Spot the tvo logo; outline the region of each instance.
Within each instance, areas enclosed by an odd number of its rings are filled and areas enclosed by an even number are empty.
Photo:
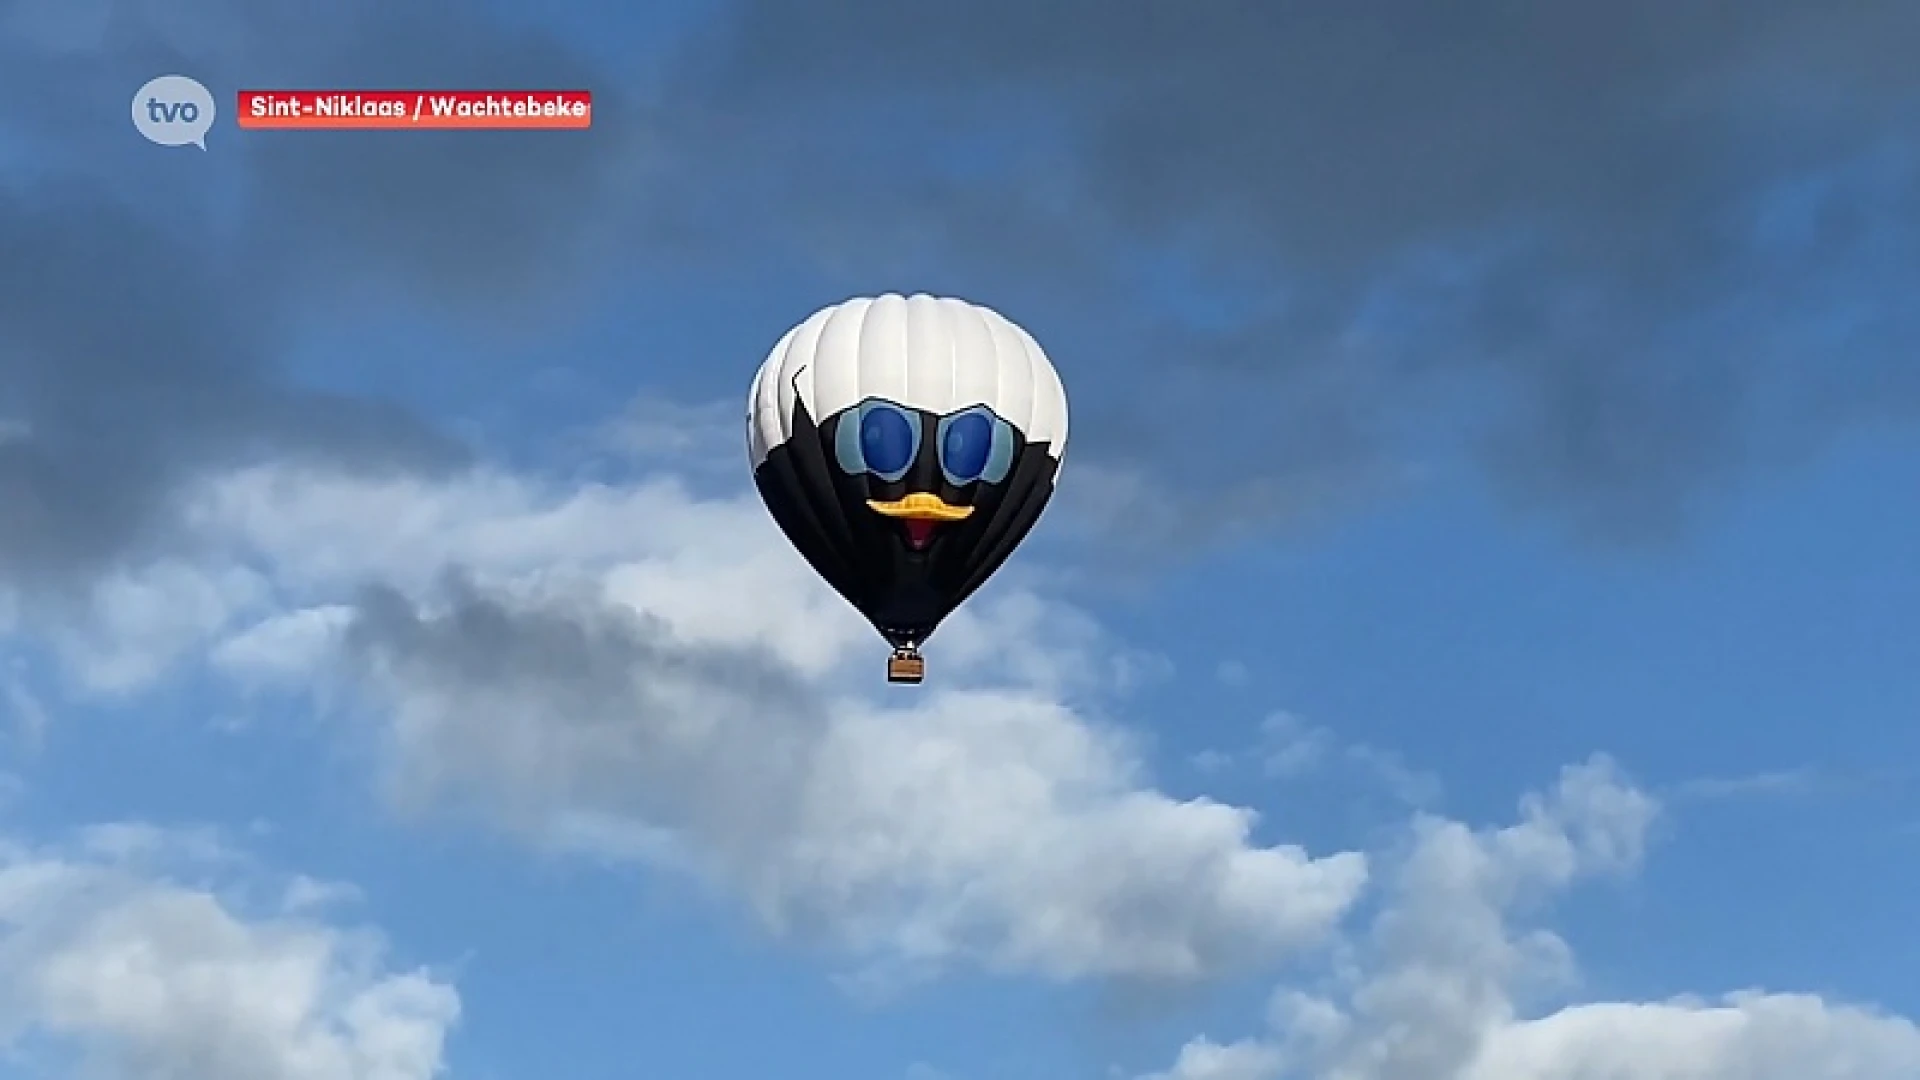
[[[192,78],[178,75],[168,75],[156,78],[143,85],[132,99],[131,113],[133,124],[143,137],[158,145],[172,147],[191,145],[206,150],[205,136],[215,120],[216,107],[212,96],[206,87]]]

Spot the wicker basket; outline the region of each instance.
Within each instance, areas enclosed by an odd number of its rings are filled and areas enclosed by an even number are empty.
[[[925,664],[924,660],[919,654],[909,654],[897,653],[889,658],[887,670],[888,681],[892,683],[916,684],[924,680]]]

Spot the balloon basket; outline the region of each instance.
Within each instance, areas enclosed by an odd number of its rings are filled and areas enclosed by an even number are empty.
[[[887,676],[889,683],[902,684],[918,684],[923,681],[925,672],[925,662],[921,655],[912,648],[896,649],[887,662]]]

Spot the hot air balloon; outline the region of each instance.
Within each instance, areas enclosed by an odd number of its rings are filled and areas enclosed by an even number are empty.
[[[920,683],[926,670],[919,648],[942,622],[1001,566],[1033,527],[1052,494],[1068,434],[1065,392],[1052,363],[1028,333],[993,310],[958,299],[889,294],[857,298],[820,310],[782,337],[758,372],[749,397],[748,440],[755,484],[776,523],[815,571],[862,614],[894,648],[888,664],[889,682]]]

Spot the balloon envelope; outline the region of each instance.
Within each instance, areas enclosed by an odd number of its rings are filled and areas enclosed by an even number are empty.
[[[990,309],[952,298],[889,295],[851,300],[819,311],[783,336],[760,369],[749,397],[748,437],[756,486],[778,525],[814,569],[898,648],[912,649],[999,568],[1032,528],[1053,492],[1067,436],[1066,394],[1052,364],[1030,334]]]

